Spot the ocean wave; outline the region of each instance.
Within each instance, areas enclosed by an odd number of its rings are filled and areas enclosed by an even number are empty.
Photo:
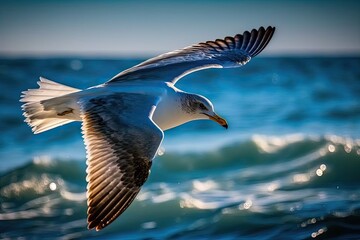
[[[344,232],[349,230],[353,236],[360,236],[360,230],[357,224],[360,220],[359,189],[360,176],[357,171],[360,167],[360,140],[331,135],[319,137],[301,135],[273,136],[255,135],[246,141],[234,142],[217,149],[193,153],[175,153],[167,152],[155,159],[150,177],[132,206],[111,226],[100,234],[107,236],[134,237],[135,232],[140,231],[145,237],[156,238],[170,237],[177,238],[187,238],[199,236],[215,236],[226,237],[230,232],[232,236],[257,236],[272,238],[283,237],[290,232],[298,234],[297,240],[316,236],[337,238],[334,228]],[[0,193],[2,201],[0,207],[0,238],[10,238],[20,236],[72,238],[88,238],[97,234],[86,230],[86,200],[85,163],[77,160],[56,160],[44,157],[38,157],[28,164],[6,172],[0,176]]]

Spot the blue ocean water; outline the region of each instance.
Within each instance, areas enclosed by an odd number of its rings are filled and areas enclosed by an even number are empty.
[[[214,69],[201,71],[187,76],[178,83],[177,87],[186,91],[198,93],[208,97],[214,104],[216,111],[229,122],[229,129],[225,130],[212,121],[195,121],[166,132],[161,153],[154,161],[150,177],[129,209],[107,228],[99,232],[86,230],[86,209],[85,152],[82,141],[79,123],[73,123],[35,136],[23,121],[19,100],[22,91],[37,87],[36,82],[40,76],[78,88],[85,88],[105,82],[120,71],[138,63],[143,59],[97,59],[63,58],[37,59],[33,58],[15,59],[0,59],[0,131],[0,239],[92,239],[314,239],[360,239],[360,58],[324,58],[279,57],[275,58],[256,58],[241,69]]]

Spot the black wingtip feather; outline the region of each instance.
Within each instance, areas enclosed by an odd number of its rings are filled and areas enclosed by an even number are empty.
[[[248,52],[251,50],[254,45],[258,37],[258,30],[254,29],[253,29],[250,34],[250,39],[245,51]]]
[[[230,37],[225,37],[224,41],[225,41],[230,49],[233,48],[235,48],[236,44],[234,40],[234,38]]]
[[[239,34],[237,34],[237,36],[236,34],[234,38],[236,45],[235,44],[236,48],[235,46],[236,49],[241,49],[241,48],[243,41],[243,35]]]
[[[249,31],[245,31],[243,34],[243,42],[240,49],[245,51],[249,42],[251,35]]]
[[[269,25],[265,31],[264,36],[263,36],[261,41],[257,49],[252,52],[251,57],[255,57],[256,56],[261,52],[262,52],[265,47],[267,46],[271,39],[275,31],[275,27],[270,27]]]
[[[256,32],[257,33],[256,40],[253,45],[248,51],[250,55],[254,55],[252,54],[257,50],[259,46],[262,41],[265,31],[264,27],[260,27]]]
[[[250,57],[254,57],[260,53],[267,45],[271,39],[275,30],[275,27],[270,26],[265,29],[262,25],[259,29],[252,29],[251,32],[247,31],[246,31],[242,34],[238,34],[233,37],[234,42],[233,46],[237,49],[243,50],[244,52],[248,53]],[[224,42],[228,42],[229,37],[227,37]],[[215,41],[219,41],[221,40],[217,40]]]

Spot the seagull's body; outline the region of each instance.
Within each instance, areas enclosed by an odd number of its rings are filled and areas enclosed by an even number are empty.
[[[223,40],[210,41],[198,44],[179,50],[164,54],[148,60],[120,73],[106,83],[83,90],[73,88],[42,78],[38,83],[40,88],[23,92],[22,98],[24,114],[27,123],[31,126],[35,134],[75,121],[82,121],[82,129],[87,155],[87,167],[88,227],[98,230],[104,228],[117,218],[131,203],[148,177],[151,165],[164,136],[164,131],[193,120],[210,119],[227,128],[227,122],[215,113],[213,105],[209,100],[202,96],[185,92],[175,87],[176,82],[185,75],[195,71],[208,68],[237,67],[244,65],[265,48],[276,29],[269,26],[266,30],[262,27],[233,37],[227,37]]]

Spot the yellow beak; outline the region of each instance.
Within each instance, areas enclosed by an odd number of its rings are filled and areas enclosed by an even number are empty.
[[[225,128],[228,129],[228,125],[227,121],[223,118],[214,113],[214,115],[208,115],[206,114],[209,118],[210,119],[216,122]]]

